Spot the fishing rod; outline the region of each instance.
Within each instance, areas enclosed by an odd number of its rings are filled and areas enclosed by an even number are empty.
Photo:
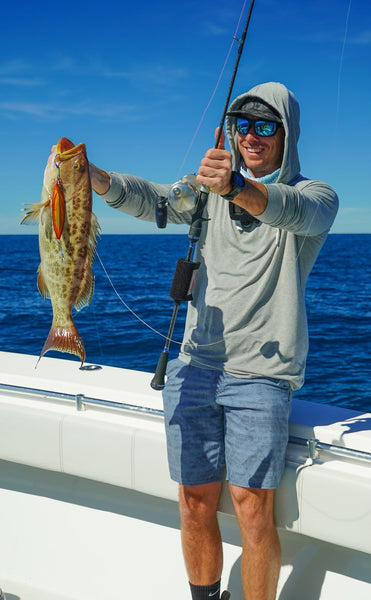
[[[174,301],[173,311],[164,348],[159,358],[154,376],[151,382],[151,387],[155,390],[161,391],[165,386],[165,377],[169,354],[169,350],[179,308],[182,302],[192,300],[192,290],[200,263],[191,260],[194,248],[200,237],[203,222],[208,219],[203,218],[203,212],[208,200],[209,190],[206,186],[198,184],[195,176],[188,175],[171,187],[168,198],[160,198],[156,208],[156,224],[161,228],[166,226],[167,203],[179,207],[180,213],[195,206],[195,210],[193,214],[188,235],[189,246],[186,259],[178,259],[169,295]],[[222,138],[224,124],[247,33],[255,0],[251,0],[246,22],[240,39],[234,38],[238,43],[238,50],[236,60],[219,126],[214,148],[218,148]]]

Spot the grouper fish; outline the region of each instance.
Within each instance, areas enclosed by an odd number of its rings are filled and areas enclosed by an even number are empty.
[[[82,365],[85,359],[85,347],[72,318],[72,306],[79,310],[90,303],[94,289],[94,278],[92,267],[99,230],[99,225],[96,217],[92,212],[92,193],[86,147],[82,142],[76,146],[66,138],[61,138],[52,151],[45,169],[41,199],[40,203],[26,205],[26,214],[22,222],[39,222],[39,248],[41,261],[38,270],[37,286],[43,298],[50,298],[52,304],[53,318],[50,331],[40,354],[39,360],[48,351],[53,350],[75,354],[80,358]]]

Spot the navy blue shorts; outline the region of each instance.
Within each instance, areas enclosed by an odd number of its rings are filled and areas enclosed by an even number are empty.
[[[224,372],[199,368],[176,359],[168,362],[167,379],[163,394],[169,467],[171,478],[185,485],[198,485],[222,480],[225,476],[231,484],[242,487],[272,489],[279,487],[284,469],[286,448],[288,440],[288,425],[292,393],[288,381],[270,378],[237,378]]]

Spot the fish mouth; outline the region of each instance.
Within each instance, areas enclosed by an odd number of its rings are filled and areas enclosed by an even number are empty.
[[[85,144],[81,143],[75,146],[68,138],[62,137],[58,142],[56,148],[56,153],[59,157],[60,160],[66,160],[75,156],[80,153],[85,148]]]

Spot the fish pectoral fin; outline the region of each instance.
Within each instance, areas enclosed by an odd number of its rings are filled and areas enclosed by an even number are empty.
[[[39,291],[44,300],[51,297],[41,269],[39,265],[38,271],[37,284],[37,286]]]
[[[45,202],[25,204],[25,208],[21,209],[26,212],[26,214],[21,221],[21,224],[33,224],[38,223],[42,209],[46,207],[49,203],[49,199]]]
[[[82,366],[85,359],[85,350],[83,342],[77,330],[77,329],[73,322],[69,327],[63,327],[52,325],[46,341],[40,354],[39,360],[48,351],[52,350],[74,354],[80,358]]]

